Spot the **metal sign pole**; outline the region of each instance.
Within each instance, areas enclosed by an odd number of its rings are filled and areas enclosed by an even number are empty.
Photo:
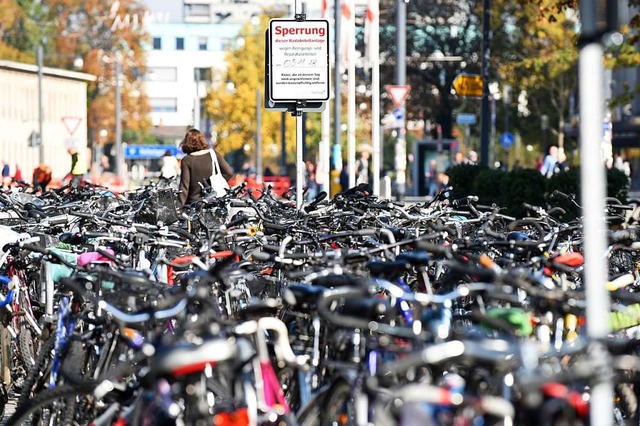
[[[262,95],[259,87],[256,94],[256,180],[259,185],[262,185],[263,181],[263,168],[262,145],[262,137],[261,133],[262,129],[262,122],[261,107]]]
[[[38,84],[38,113],[39,151],[39,164],[43,164],[45,161],[45,157],[43,133],[44,108],[43,91],[43,49],[44,51],[43,41],[40,41],[37,48]]]
[[[402,86],[406,84],[406,27],[406,2],[403,0],[396,0],[396,43],[397,47],[396,62],[396,84]],[[396,197],[400,202],[404,199],[406,192],[406,125],[404,124],[396,129],[397,135],[395,149],[396,189]],[[406,115],[404,100],[399,108],[403,120]]]
[[[372,52],[372,140],[372,146],[373,150],[372,157],[373,179],[373,195],[380,197],[380,191],[381,155],[382,148],[381,145],[380,119],[380,76],[379,43],[379,15],[378,6],[376,3],[373,19],[371,23],[371,37],[368,43],[373,43]]]
[[[580,113],[581,192],[584,218],[585,288],[587,303],[586,315],[587,319],[587,332],[590,338],[606,338],[609,332],[610,299],[605,285],[607,281],[607,268],[605,256],[606,248],[606,229],[604,219],[606,188],[606,177],[601,154],[601,143],[604,101],[602,92],[603,82],[603,49],[600,43],[589,43],[580,49],[579,68]],[[609,376],[595,384],[591,389],[590,409],[592,425],[608,425],[613,423],[613,384]],[[607,350],[601,346],[592,348],[591,355],[593,362],[606,368],[609,364]]]
[[[124,166],[124,159],[122,143],[122,118],[121,114],[122,104],[122,96],[121,83],[120,81],[122,73],[122,66],[121,62],[122,58],[120,52],[116,52],[115,57],[115,117],[115,138],[116,160],[116,168],[115,166],[116,176],[121,178],[123,182],[127,182],[126,169]]]
[[[302,113],[297,111],[295,119],[296,117],[296,206],[299,210],[303,204],[303,196],[305,172],[305,165],[303,159],[303,126]]]
[[[347,148],[348,167],[349,181],[349,187],[354,187],[356,183],[356,113],[355,55],[355,4],[353,0],[347,0],[347,4],[350,11],[348,23],[347,36],[348,43],[347,52],[347,77],[348,94],[347,107],[347,121],[348,127]]]
[[[605,339],[610,331],[610,297],[605,285],[608,277],[607,262],[605,256],[607,244],[604,216],[606,189],[606,177],[604,163],[601,153],[603,134],[604,100],[604,57],[601,42],[601,31],[597,23],[601,19],[600,2],[595,0],[580,0],[581,28],[581,44],[579,56],[580,128],[581,190],[584,222],[584,275],[586,303],[587,334],[592,339]],[[590,424],[595,425],[613,425],[614,397],[610,356],[603,343],[593,342],[589,352],[593,369],[597,374],[591,388],[590,407]]]

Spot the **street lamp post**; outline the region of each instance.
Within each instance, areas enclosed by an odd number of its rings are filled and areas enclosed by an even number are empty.
[[[261,132],[262,122],[262,118],[261,114],[262,108],[261,106],[262,96],[260,88],[258,88],[256,95],[256,180],[259,185],[263,184],[262,183],[263,177],[262,169],[263,170],[262,164],[263,160],[262,155],[262,137]]]
[[[120,82],[122,70],[121,57],[119,52],[116,52],[115,69],[115,138],[116,160],[116,175],[126,181],[126,176],[123,175],[125,172],[123,165],[124,155],[123,157],[122,136],[122,119],[121,121],[122,98]]]
[[[548,136],[549,118],[547,114],[541,116],[541,125],[543,140],[543,145],[545,152],[548,150]]]
[[[490,64],[490,46],[491,40],[490,17],[491,0],[484,0],[483,3],[482,58],[482,77],[484,82],[483,87],[481,105],[481,152],[480,159],[482,165],[488,165],[489,156],[490,116],[490,96],[489,92]]]
[[[38,45],[37,49],[38,85],[38,116],[39,160],[39,164],[43,164],[45,162],[45,158],[43,132],[44,108],[43,95],[43,61],[44,39]]]
[[[396,84],[402,86],[406,84],[406,4],[405,0],[396,0],[396,43],[397,47],[396,64]],[[406,144],[405,127],[403,126],[397,129],[397,136],[395,148],[395,162],[397,190],[397,199],[402,201],[406,193]],[[403,102],[399,109],[403,118],[405,117],[405,103]]]

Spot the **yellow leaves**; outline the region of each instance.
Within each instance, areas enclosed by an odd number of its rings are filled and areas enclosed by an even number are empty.
[[[29,55],[20,51],[19,50],[0,41],[0,59],[21,62],[34,63],[35,59],[33,55]]]
[[[268,25],[269,18],[262,15],[259,27],[248,24],[241,30],[240,36],[245,43],[239,43],[227,56],[227,68],[225,72],[215,75],[213,87],[209,90],[205,103],[207,111],[211,114],[218,139],[218,149],[223,153],[239,150],[248,145],[249,151],[244,153],[251,157],[255,156],[257,91],[261,90],[262,98],[259,106],[262,116],[262,125],[261,134],[263,142],[263,156],[265,166],[269,165],[272,169],[279,164],[281,139],[280,125],[281,121],[281,113],[264,110],[264,32]],[[287,115],[285,123],[287,152],[293,153],[295,142],[295,120]]]
[[[2,36],[3,31],[13,26],[20,12],[20,8],[16,0],[0,0],[0,36]]]

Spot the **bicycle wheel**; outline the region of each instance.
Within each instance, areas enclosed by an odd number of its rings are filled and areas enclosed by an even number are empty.
[[[26,373],[29,373],[36,363],[37,351],[36,341],[30,328],[26,326],[23,326],[20,331],[18,338],[19,359],[22,363]]]
[[[31,369],[24,382],[17,405],[19,407],[25,404],[30,398],[32,394],[35,394],[46,385],[46,377],[48,377],[48,370],[50,369],[52,358],[52,353],[55,343],[55,335],[52,335],[47,341],[42,344],[38,352],[33,369]]]
[[[324,426],[343,425],[348,424],[349,415],[347,411],[350,406],[350,387],[346,381],[340,379],[324,390],[320,393],[315,395],[310,402],[306,405],[297,414],[299,426]]]
[[[62,385],[52,389],[45,390],[33,398],[28,404],[24,404],[18,407],[16,411],[7,421],[7,425],[21,425],[27,423],[33,426],[40,425],[58,424],[63,425],[84,424],[92,418],[95,418],[95,408],[92,409],[93,392],[97,384],[96,383],[90,384],[87,383],[78,385]],[[68,406],[71,401],[76,405],[81,405],[83,410],[74,410],[74,415],[69,418],[68,413]],[[84,401],[83,405],[78,403]]]
[[[353,413],[351,409],[352,407],[352,401],[351,390],[349,384],[341,380],[334,384],[323,406],[320,416],[321,422],[321,426],[340,426],[349,424],[353,424],[352,417]]]

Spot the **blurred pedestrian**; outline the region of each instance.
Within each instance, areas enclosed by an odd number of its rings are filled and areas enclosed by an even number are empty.
[[[13,179],[16,181],[23,181],[23,178],[21,170],[19,166],[19,165],[16,164],[15,173]]]
[[[359,157],[356,161],[355,165],[356,171],[356,185],[361,184],[365,184],[369,185],[370,180],[370,164],[369,160],[371,155],[372,149],[371,145],[366,144],[360,145],[360,153]]]
[[[545,158],[541,167],[540,172],[542,175],[549,178],[554,174],[558,161],[558,149],[556,146],[552,146],[549,148],[549,152]]]
[[[478,160],[478,155],[476,151],[472,150],[470,150],[467,155],[467,157],[465,161],[465,164],[472,165],[476,165]]]
[[[462,165],[464,162],[464,156],[462,152],[459,151],[455,153],[453,164],[451,165],[455,166]]]
[[[314,200],[318,192],[318,187],[316,179],[316,167],[309,159],[305,163],[305,176],[306,180],[305,185],[307,189],[306,198],[309,201]]]
[[[79,150],[75,148],[69,148],[67,150],[71,157],[71,169],[65,178],[70,177],[70,185],[73,187],[79,187],[81,184],[84,176],[87,172],[87,168],[84,159],[81,155]]]
[[[172,154],[171,150],[166,150],[163,156],[160,160],[161,174],[161,178],[167,179],[171,179],[176,178],[180,170],[177,158]]]
[[[631,169],[629,161],[627,161],[625,156],[623,155],[625,154],[615,154],[614,157],[614,167],[619,170],[623,172],[627,177],[631,177]]]
[[[427,186],[427,194],[432,197],[438,193],[437,170],[437,160],[433,159],[430,160],[428,169],[425,174]]]
[[[339,180],[341,188],[341,192],[343,192],[349,189],[349,177],[348,162],[347,160],[343,160],[342,164],[342,168],[340,174]]]
[[[515,164],[514,162],[513,170],[518,171],[516,170],[521,170],[522,168],[521,160],[520,159],[516,159]]]
[[[33,172],[32,183],[36,191],[46,191],[46,188],[52,179],[52,172],[50,167],[43,163],[42,163],[36,167]]]
[[[558,160],[553,174],[563,171],[567,171],[569,168],[567,162],[567,158],[564,149],[559,149],[558,154]]]
[[[219,166],[219,171],[227,182],[233,175],[233,170],[223,157],[214,149],[209,149],[204,136],[198,129],[189,129],[180,145],[182,150],[186,155],[181,162],[180,193],[179,198],[180,204],[185,205],[202,199],[202,192],[203,184],[211,184],[210,179],[214,173],[213,165],[215,161]]]
[[[7,162],[3,161],[2,174],[2,181],[3,185],[10,183],[11,177],[10,170],[10,166]]]

